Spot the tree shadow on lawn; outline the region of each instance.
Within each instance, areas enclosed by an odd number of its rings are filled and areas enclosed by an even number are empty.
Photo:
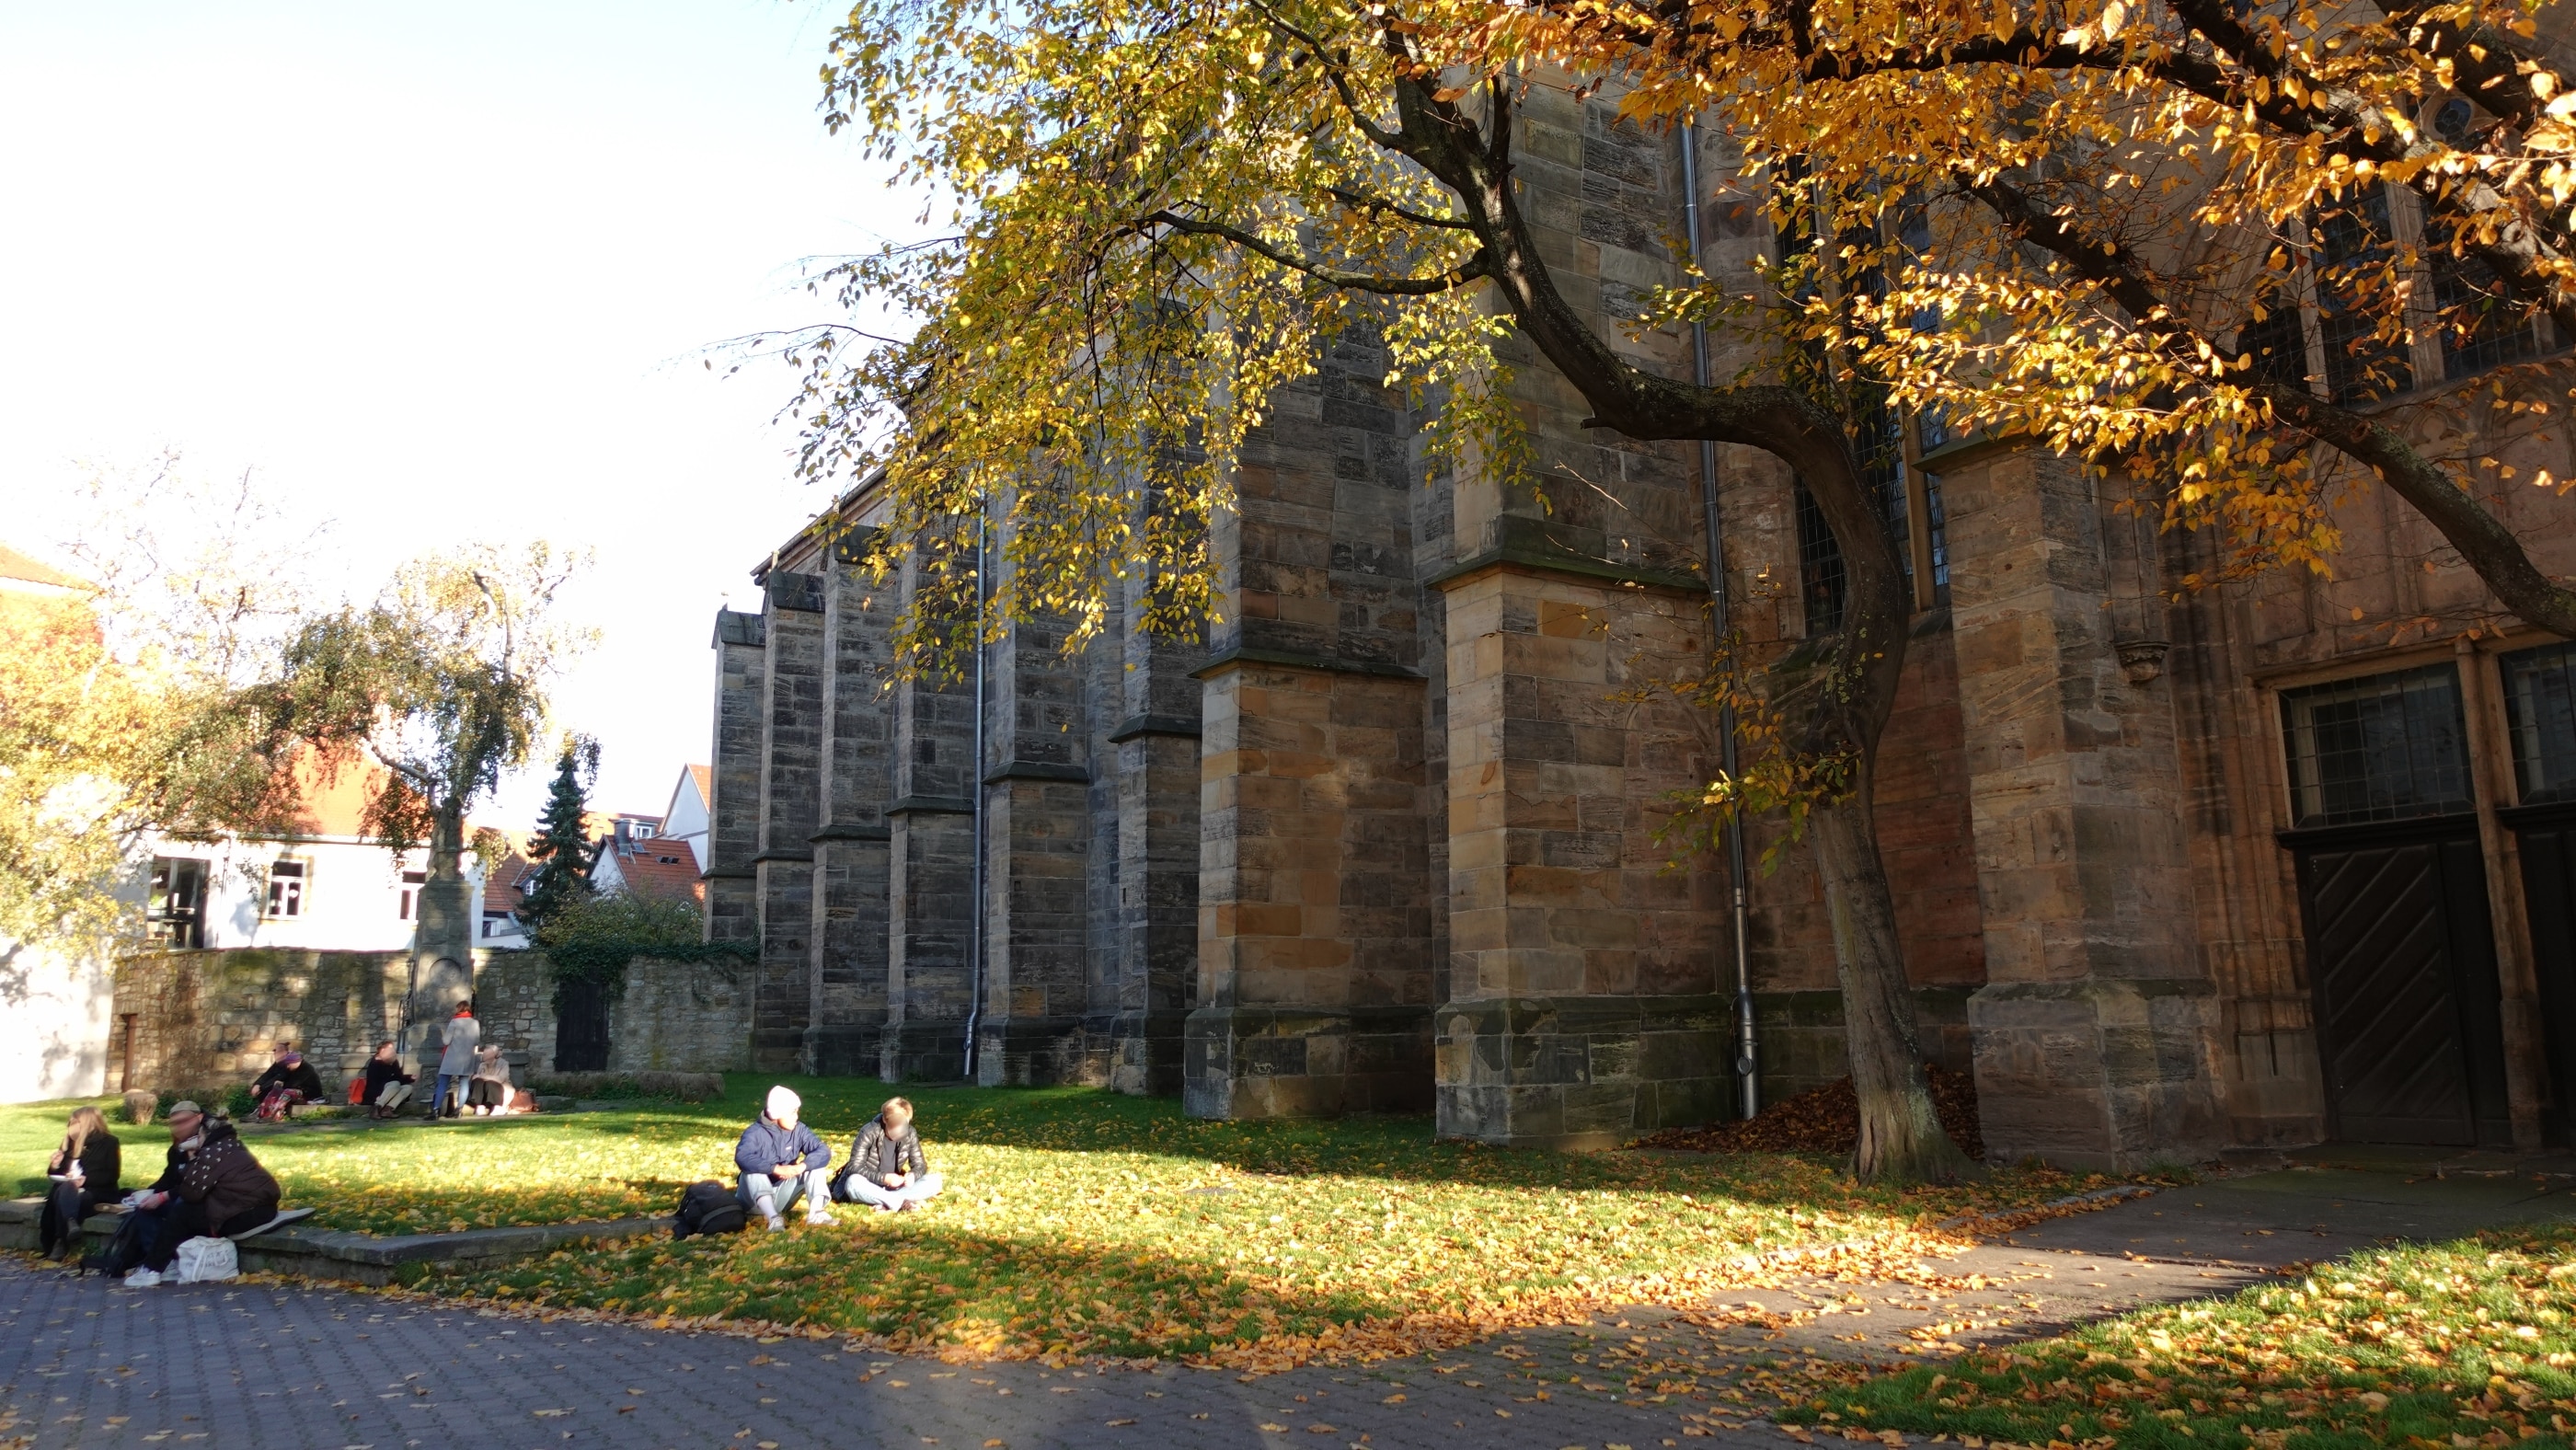
[[[1307,1193],[1346,1196],[1388,1186],[1581,1196],[1596,1203],[1633,1196],[1724,1200],[1772,1212],[1821,1212],[1895,1220],[2033,1203],[2106,1180],[2031,1169],[2003,1169],[1981,1184],[1909,1191],[1854,1184],[1826,1159],[1782,1155],[1731,1155],[1694,1159],[1516,1150],[1437,1140],[1429,1117],[1355,1116],[1336,1120],[1204,1121],[1184,1117],[1178,1103],[1085,1088],[1005,1089],[913,1087],[929,1154],[964,1146],[1076,1156],[1066,1182],[1076,1188],[1124,1173],[1119,1158],[1203,1163],[1218,1171],[1214,1181],[1142,1183],[1134,1191],[1153,1196],[1222,1187],[1229,1173]],[[602,1219],[670,1211],[688,1180],[641,1160],[623,1177],[613,1150],[697,1150],[705,1174],[730,1184],[731,1145],[775,1079],[736,1074],[725,1098],[704,1103],[639,1102],[631,1109],[398,1128],[312,1140],[278,1163],[299,1176],[328,1179],[342,1150],[362,1160],[337,1168],[370,1179],[369,1194],[388,1192],[387,1155],[489,1144],[499,1184],[452,1187],[437,1180],[473,1163],[427,1161],[398,1204],[320,1205],[326,1225],[387,1232]],[[852,1138],[890,1089],[872,1080],[789,1078],[805,1099],[806,1117],[841,1162]],[[550,1180],[548,1148],[580,1168]]]
[[[406,1275],[406,1284],[429,1292],[480,1296],[548,1308],[579,1307],[690,1319],[707,1316],[884,1336],[903,1349],[954,1347],[978,1354],[1194,1355],[1289,1335],[1326,1336],[1440,1307],[1434,1296],[1383,1287],[1335,1292],[1257,1285],[1233,1268],[1147,1246],[1075,1245],[967,1231],[923,1217],[889,1215],[825,1228],[801,1227],[718,1238],[637,1240],[564,1251],[505,1269],[477,1272],[429,1269]]]
[[[1135,1153],[1194,1158],[1246,1174],[1303,1178],[1317,1175],[1558,1192],[1716,1193],[1750,1204],[1940,1214],[2031,1204],[2121,1179],[2011,1166],[1994,1169],[1985,1181],[1946,1188],[1903,1189],[1856,1184],[1843,1173],[1839,1157],[1780,1154],[1713,1155],[1687,1159],[1624,1153],[1574,1153],[1438,1139],[1430,1115],[1353,1115],[1337,1119],[1203,1120],[1185,1117],[1178,1100],[1136,1097],[1096,1088],[891,1087],[865,1079],[729,1076],[726,1098],[686,1107],[690,1116],[720,1115],[729,1108],[748,1124],[771,1082],[785,1083],[804,1097],[804,1117],[839,1155],[887,1095],[901,1090],[913,1099],[925,1147],[934,1155],[943,1143],[1055,1151]]]

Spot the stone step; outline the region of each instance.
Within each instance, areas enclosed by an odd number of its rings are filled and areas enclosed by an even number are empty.
[[[667,1231],[671,1223],[667,1215],[600,1221],[383,1236],[297,1225],[281,1228],[237,1243],[241,1268],[380,1287],[396,1282],[405,1265],[449,1265],[484,1268],[553,1251],[565,1245]],[[32,1250],[38,1247],[41,1198],[0,1199],[0,1248]],[[122,1215],[101,1211],[83,1224],[86,1236],[101,1242],[112,1235]]]

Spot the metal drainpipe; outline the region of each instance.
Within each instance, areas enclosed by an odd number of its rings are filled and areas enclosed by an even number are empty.
[[[1736,967],[1736,1071],[1742,1117],[1751,1118],[1759,1111],[1758,1062],[1754,1004],[1749,977],[1748,873],[1742,819],[1730,815],[1725,832],[1729,859],[1733,948]],[[1722,559],[1716,444],[1703,438],[1699,444],[1709,590],[1715,634],[1722,639],[1729,629],[1729,603]],[[1697,166],[1697,125],[1694,117],[1684,121],[1682,167],[1685,190],[1685,230],[1694,263],[1701,257],[1701,208]],[[1738,730],[1732,706],[1721,709],[1721,767],[1730,778],[1738,770]],[[1705,325],[1695,320],[1691,328],[1695,383],[1704,388],[1711,384],[1711,364]]]
[[[986,743],[986,703],[985,624],[987,604],[987,520],[980,503],[976,537],[977,606],[974,637],[974,714],[969,781],[973,810],[973,844],[969,944],[971,963],[971,998],[965,1025],[964,1077],[971,1085],[976,1079],[979,1018],[985,991],[986,789],[981,775]]]

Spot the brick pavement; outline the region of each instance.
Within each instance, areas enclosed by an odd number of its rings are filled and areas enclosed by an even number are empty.
[[[0,1448],[159,1447],[163,1450],[435,1450],[467,1444],[493,1450],[548,1450],[581,1445],[788,1450],[825,1446],[1040,1450],[1044,1447],[1517,1447],[1663,1447],[1683,1444],[1677,1409],[1554,1386],[1545,1399],[1495,1347],[1365,1369],[1317,1367],[1253,1380],[1182,1367],[1050,1370],[1034,1364],[955,1365],[889,1355],[845,1353],[839,1341],[757,1342],[744,1338],[518,1316],[278,1282],[133,1290],[11,1257],[0,1259],[0,1420]],[[1769,1431],[1742,1443],[1786,1444]]]

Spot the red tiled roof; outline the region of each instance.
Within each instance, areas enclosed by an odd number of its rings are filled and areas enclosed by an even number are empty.
[[[613,857],[616,869],[629,890],[640,896],[703,901],[704,890],[694,853],[685,842],[655,838],[632,840],[623,851],[612,845],[601,856],[602,864]]]
[[[481,911],[515,913],[524,900],[524,884],[537,868],[514,849],[486,878],[481,905]]]

